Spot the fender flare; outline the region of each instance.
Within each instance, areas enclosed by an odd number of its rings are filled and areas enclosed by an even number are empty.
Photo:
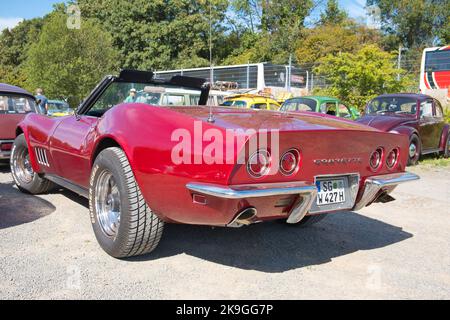
[[[450,124],[445,124],[444,128],[443,129],[441,134],[441,138],[439,146],[440,150],[441,148],[445,153],[446,144],[445,146],[448,137],[450,134]]]
[[[16,128],[16,139],[20,134],[24,134],[25,139],[28,147],[29,156],[32,168],[34,172],[39,173],[40,169],[40,167],[38,164],[35,154],[32,150],[29,139],[28,127],[27,125],[23,123],[19,123],[17,127]]]
[[[419,138],[421,140],[420,134],[419,133],[415,128],[407,126],[399,126],[389,132],[394,133],[396,133],[405,135],[409,136],[408,137],[409,140],[413,134],[416,134]]]

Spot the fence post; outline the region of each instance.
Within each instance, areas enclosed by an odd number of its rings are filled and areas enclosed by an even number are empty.
[[[250,87],[249,80],[250,82],[250,63],[248,60],[247,67],[247,75],[246,79],[247,89],[251,88]]]
[[[291,90],[291,86],[292,72],[292,54],[290,54],[289,59],[289,63],[288,80],[287,79],[288,87],[288,91],[290,94]]]

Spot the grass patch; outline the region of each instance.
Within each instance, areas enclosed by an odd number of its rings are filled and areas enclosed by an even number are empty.
[[[419,163],[421,165],[432,167],[450,167],[450,158],[447,158],[447,159],[442,156],[430,155],[425,155],[427,156],[423,156]]]

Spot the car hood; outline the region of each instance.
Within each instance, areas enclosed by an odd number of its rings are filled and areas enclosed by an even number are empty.
[[[304,131],[325,130],[343,130],[366,131],[379,131],[372,128],[356,123],[357,122],[337,118],[322,114],[305,112],[287,113],[272,111],[259,110],[259,111],[231,108],[216,108],[213,109],[213,116],[215,121],[212,125],[226,129],[263,129],[285,131],[293,131],[300,130]],[[172,107],[171,109],[198,119],[207,123],[209,112],[208,108],[202,107]]]
[[[355,121],[359,123],[378,129],[382,131],[388,132],[401,125],[410,122],[414,120],[414,119],[410,117],[396,116],[390,116],[385,115],[381,116],[365,116]]]

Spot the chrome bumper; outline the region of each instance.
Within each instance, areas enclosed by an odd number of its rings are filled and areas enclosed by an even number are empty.
[[[366,179],[363,195],[359,201],[355,206],[353,210],[357,211],[365,207],[374,201],[380,192],[380,191],[388,193],[392,192],[398,185],[403,183],[418,180],[421,178],[417,175],[409,172],[405,172],[403,173],[398,173],[380,176],[373,177]]]
[[[223,186],[199,183],[189,183],[186,188],[195,193],[227,199],[238,199],[255,198],[282,195],[298,195],[302,198],[294,205],[287,222],[294,224],[300,222],[305,216],[309,210],[317,194],[317,188],[312,184],[304,182],[297,182],[293,183],[283,183],[269,184],[249,185],[227,186]]]
[[[225,186],[202,183],[190,183],[186,185],[187,189],[194,193],[226,199],[234,200],[282,195],[300,195],[299,201],[296,203],[291,211],[287,222],[291,224],[295,224],[301,221],[311,209],[318,192],[317,187],[311,183],[303,182],[297,182],[293,183],[283,183],[267,184],[247,185]],[[365,183],[364,193],[360,200],[352,210],[358,210],[363,208],[375,200],[381,190],[390,193],[399,184],[410,181],[418,180],[420,177],[414,174],[405,172],[405,173],[392,174],[368,178]]]
[[[1,145],[5,143],[14,143],[14,141],[12,140],[0,140],[0,159],[9,159],[11,154],[11,151],[2,151],[1,149]]]

